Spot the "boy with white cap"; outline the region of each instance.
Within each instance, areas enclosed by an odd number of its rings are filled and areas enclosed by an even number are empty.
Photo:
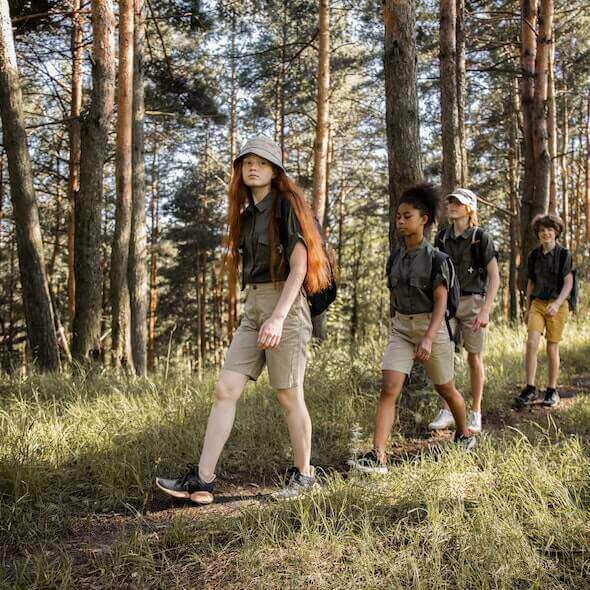
[[[447,198],[447,208],[450,225],[438,232],[434,245],[449,255],[456,269],[461,289],[460,304],[455,317],[457,330],[463,346],[467,352],[470,373],[472,400],[472,409],[468,418],[468,428],[473,432],[480,432],[482,427],[481,404],[485,379],[485,370],[483,361],[486,333],[494,298],[497,292],[500,281],[496,252],[493,241],[487,232],[477,226],[477,197],[470,189],[456,188]],[[454,427],[454,419],[445,403],[438,415],[429,425],[429,429],[436,430]]]

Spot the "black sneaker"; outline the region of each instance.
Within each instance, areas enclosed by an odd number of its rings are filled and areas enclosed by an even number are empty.
[[[547,388],[545,394],[544,400],[543,402],[543,406],[548,407],[554,407],[560,402],[560,397],[556,389],[551,388]]]
[[[537,398],[537,391],[536,387],[531,385],[527,385],[521,392],[519,396],[515,398],[515,404],[517,408],[523,408],[532,404]]]
[[[156,483],[157,487],[167,494],[176,498],[189,499],[198,504],[208,504],[212,503],[214,499],[213,494],[215,484],[215,480],[209,483],[204,482],[199,478],[197,466],[189,464],[186,473],[177,479],[156,478]]]
[[[355,459],[351,459],[347,461],[348,465],[364,473],[386,474],[388,471],[387,465],[380,462],[376,450],[371,450],[371,451]]]
[[[319,487],[314,467],[311,465],[311,476],[304,476],[297,467],[291,467],[287,472],[286,478],[287,484],[281,489],[271,494],[271,499],[276,500],[281,500],[294,499]]]
[[[476,437],[473,435],[466,436],[455,431],[454,439],[454,443],[464,450],[467,451],[471,451],[476,445]]]

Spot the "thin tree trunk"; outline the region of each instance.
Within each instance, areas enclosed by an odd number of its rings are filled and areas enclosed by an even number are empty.
[[[101,332],[103,275],[102,265],[96,262],[102,259],[101,244],[102,234],[101,221],[103,205],[103,183],[104,165],[106,160],[108,135],[114,103],[115,67],[114,31],[115,21],[112,0],[92,0],[93,51],[93,87],[89,113],[82,119],[80,170],[80,190],[75,196],[75,310],[72,353],[75,359],[99,358],[101,346],[100,338]]]
[[[512,84],[509,101],[509,131],[510,145],[508,157],[509,181],[509,209],[514,212],[518,212],[518,190],[519,162],[520,158],[518,136],[519,127],[518,122],[518,87],[515,79]],[[509,320],[514,323],[518,320],[518,272],[520,261],[518,238],[519,231],[518,222],[518,216],[511,216],[509,222],[510,249],[509,268]]]
[[[59,252],[60,242],[59,238],[61,230],[61,204],[62,199],[60,178],[61,174],[60,167],[60,158],[59,154],[60,150],[58,146],[56,158],[56,172],[55,195],[55,224],[53,232],[54,242],[51,257],[48,265],[47,272],[51,290],[52,279],[58,254]]]
[[[317,108],[314,149],[313,186],[313,195],[312,208],[319,222],[323,227],[326,202],[327,163],[330,119],[329,108],[330,78],[330,11],[329,0],[319,0],[319,45],[316,104]]]
[[[458,124],[458,141],[460,153],[460,175],[458,181],[461,186],[466,187],[469,181],[468,168],[468,162],[466,146],[466,116],[465,112],[466,82],[465,32],[465,0],[456,0],[456,58],[455,62],[456,70],[456,89]]]
[[[585,151],[584,160],[585,164],[584,168],[585,172],[584,195],[585,228],[585,237],[587,242],[590,241],[590,95],[589,93],[586,103],[586,114],[585,137]]]
[[[151,222],[150,249],[149,292],[149,309],[148,332],[148,370],[153,371],[156,365],[156,353],[155,328],[157,317],[157,252],[159,237],[159,213],[158,190],[157,159],[157,146],[154,152],[151,176],[151,201],[150,210]]]
[[[552,38],[550,45],[548,67],[548,116],[547,120],[548,126],[548,144],[550,160],[549,165],[549,198],[548,209],[550,213],[557,214],[557,181],[556,177],[557,137],[557,124],[555,88],[554,71],[554,59],[555,43]]]
[[[75,312],[75,199],[80,187],[81,128],[80,118],[82,103],[83,38],[83,19],[80,9],[80,0],[71,0],[72,12],[72,22],[71,43],[72,65],[71,96],[69,135],[70,150],[69,155],[69,177],[68,194],[69,204],[67,241],[68,249],[68,314],[70,322],[73,323]]]
[[[34,191],[30,158],[28,150],[21,90],[9,9],[7,0],[0,0],[0,109],[4,146],[7,156],[18,251],[19,264],[28,340],[32,354],[43,370],[55,370],[59,368],[59,352],[45,264],[36,196]]]
[[[571,243],[571,225],[569,201],[569,175],[567,157],[566,153],[569,145],[569,114],[567,94],[567,87],[564,83],[563,100],[563,113],[562,136],[560,155],[559,159],[560,165],[560,171],[562,191],[562,214],[564,225],[564,239],[566,247],[570,249]]]
[[[129,281],[131,312],[131,345],[133,361],[136,373],[142,377],[147,371],[147,273],[145,191],[144,132],[144,62],[145,28],[144,0],[134,0],[135,8],[134,34],[133,77],[133,131],[132,174],[132,214],[129,259]]]
[[[116,368],[124,363],[128,365],[132,364],[128,348],[128,335],[130,331],[130,308],[128,275],[129,253],[131,227],[132,181],[133,75],[133,48],[134,4],[133,0],[119,0],[119,54],[116,168],[117,199],[111,264],[112,346],[113,363]]]

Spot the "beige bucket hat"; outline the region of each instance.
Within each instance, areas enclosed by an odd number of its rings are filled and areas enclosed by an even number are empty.
[[[283,161],[281,148],[278,144],[268,137],[263,135],[258,135],[247,140],[245,144],[241,148],[238,154],[234,160],[234,165],[237,160],[250,153],[255,154],[267,160],[284,171]]]

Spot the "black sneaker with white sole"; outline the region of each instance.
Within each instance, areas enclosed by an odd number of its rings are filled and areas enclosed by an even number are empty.
[[[355,459],[351,459],[347,461],[347,464],[361,472],[366,473],[385,474],[388,472],[388,468],[386,464],[380,462],[380,461],[375,450],[371,450],[371,451]]]
[[[466,451],[471,451],[476,445],[476,437],[473,435],[466,436],[457,432],[456,432],[454,436],[454,440],[455,444],[461,448]]]
[[[545,394],[543,402],[543,406],[548,407],[554,407],[560,402],[560,397],[556,389],[551,388],[547,388]]]
[[[210,504],[214,501],[213,493],[215,485],[215,480],[208,483],[201,480],[198,474],[198,468],[194,465],[188,464],[186,473],[179,477],[174,479],[161,478],[157,477],[156,482],[157,487],[167,494],[173,497],[183,499],[189,499],[198,504]]]
[[[519,396],[515,398],[515,406],[518,408],[523,408],[532,404],[537,398],[537,390],[535,386],[530,385],[526,385],[522,390]]]
[[[297,467],[292,467],[287,471],[286,478],[286,485],[282,488],[271,494],[271,499],[276,500],[283,500],[294,499],[304,494],[320,487],[315,472],[315,468],[311,465],[311,475],[307,476],[301,473]]]

